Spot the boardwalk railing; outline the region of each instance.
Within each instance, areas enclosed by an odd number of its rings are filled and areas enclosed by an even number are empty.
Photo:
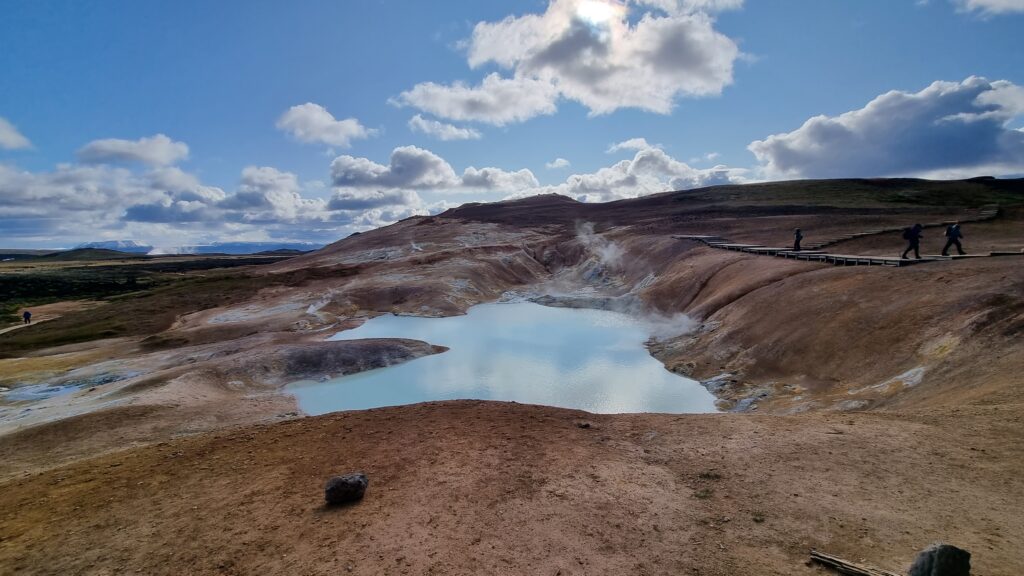
[[[903,230],[903,228],[890,228],[858,233],[809,246],[806,250],[796,251],[787,247],[771,247],[754,244],[735,243],[719,236],[709,235],[675,235],[673,238],[700,242],[712,248],[790,259],[818,262],[840,266],[870,266],[874,265],[899,267],[930,262],[953,260],[967,258],[1024,255],[1024,252],[992,252],[985,254],[946,256],[929,255],[918,259],[905,259],[893,257],[841,254],[832,254],[819,249],[823,246],[861,237]],[[989,220],[998,216],[998,207],[988,206],[978,210],[977,216],[962,218],[959,222],[976,222]],[[951,222],[926,224],[925,227],[948,226]]]

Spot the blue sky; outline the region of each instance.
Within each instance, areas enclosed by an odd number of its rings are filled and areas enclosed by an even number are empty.
[[[0,246],[57,247],[84,241],[129,238],[165,247],[223,240],[306,240],[326,242],[413,214],[433,212],[468,201],[553,192],[592,202],[711,184],[800,177],[1013,175],[1024,173],[1024,0],[791,0],[780,2],[749,0],[574,0],[506,2],[361,0],[346,2],[55,2],[10,0],[0,10]]]

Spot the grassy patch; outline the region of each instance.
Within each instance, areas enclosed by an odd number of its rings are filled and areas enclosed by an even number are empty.
[[[217,270],[201,275],[162,275],[148,279],[146,287],[140,291],[138,282],[123,293],[117,293],[115,284],[101,297],[94,298],[110,303],[98,309],[77,311],[56,319],[0,335],[0,358],[20,355],[27,351],[106,338],[153,335],[168,329],[179,315],[242,302],[252,297],[261,289],[276,285],[297,286],[312,280],[324,278],[337,278],[355,274],[358,269],[353,267],[334,267],[309,270],[301,270],[284,274],[256,275],[242,271]],[[61,299],[83,299],[94,293],[84,289],[66,291]],[[91,290],[97,285],[85,284]],[[82,272],[77,270],[72,275]]]

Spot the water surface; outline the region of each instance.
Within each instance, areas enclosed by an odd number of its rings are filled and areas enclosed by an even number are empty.
[[[697,382],[669,372],[643,347],[652,328],[644,322],[616,312],[547,307],[531,303],[483,304],[471,308],[467,315],[444,318],[424,318],[388,315],[374,318],[356,329],[340,332],[332,340],[371,338],[411,338],[449,347],[449,351],[389,367],[319,382],[300,382],[287,387],[297,398],[301,409],[310,414],[455,399],[480,399],[510,401],[580,409],[596,413],[691,413],[715,411],[713,396]]]

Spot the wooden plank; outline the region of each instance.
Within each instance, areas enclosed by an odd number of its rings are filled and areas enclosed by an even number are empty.
[[[810,553],[811,560],[818,563],[829,567],[846,576],[903,576],[899,574],[871,566],[857,564],[832,555],[813,550]]]

